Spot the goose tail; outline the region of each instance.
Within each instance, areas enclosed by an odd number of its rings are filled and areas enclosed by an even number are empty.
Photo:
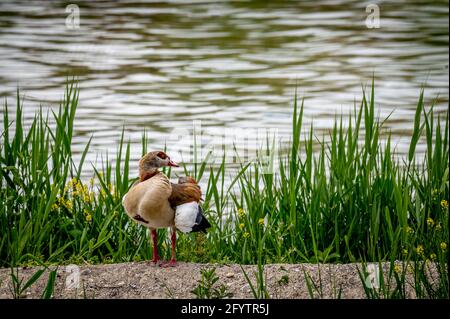
[[[203,210],[197,202],[190,202],[177,206],[175,210],[175,227],[182,232],[186,233],[197,232],[201,232],[206,233],[207,228],[211,227],[211,225],[203,213]]]

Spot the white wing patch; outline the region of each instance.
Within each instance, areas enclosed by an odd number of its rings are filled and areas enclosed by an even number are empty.
[[[194,201],[180,205],[176,207],[175,216],[175,227],[182,232],[185,233],[191,232],[193,227],[195,224],[197,216],[199,209],[198,203]]]

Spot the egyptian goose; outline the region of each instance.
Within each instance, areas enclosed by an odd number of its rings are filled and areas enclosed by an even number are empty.
[[[154,151],[146,154],[139,162],[139,180],[132,186],[127,194],[123,198],[122,203],[128,216],[138,223],[150,229],[153,242],[153,257],[152,262],[157,263],[160,259],[158,255],[157,242],[157,229],[171,227],[172,231],[171,237],[172,249],[172,254],[170,262],[159,264],[164,267],[176,265],[175,251],[176,241],[176,228],[184,233],[197,232],[201,231],[206,233],[206,229],[211,226],[204,215],[199,204],[201,197],[201,192],[200,187],[194,179],[190,177],[180,177],[177,185],[171,183],[166,175],[159,171],[159,168],[166,166],[179,167],[174,161],[162,151]]]

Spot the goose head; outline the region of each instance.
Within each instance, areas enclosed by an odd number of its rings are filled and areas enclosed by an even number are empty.
[[[167,166],[175,167],[179,167],[179,165],[170,159],[170,158],[165,152],[161,151],[152,151],[143,156],[139,162],[139,172],[140,180],[143,181],[151,177],[157,173],[159,168]]]

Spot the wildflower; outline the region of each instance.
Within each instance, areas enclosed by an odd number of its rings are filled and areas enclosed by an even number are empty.
[[[447,209],[448,208],[448,204],[447,200],[442,200],[440,204],[442,205],[440,206],[444,209]]]
[[[423,255],[424,251],[424,249],[422,245],[418,245],[416,249],[417,254],[419,255]]]
[[[239,208],[238,210],[238,214],[240,218],[243,218],[245,216],[245,212],[243,208]]]
[[[90,198],[89,194],[84,194],[84,195],[83,199],[85,203],[90,203],[91,201],[91,196]]]
[[[260,218],[258,221],[259,226],[260,225],[264,225],[264,218]]]
[[[447,249],[447,244],[445,242],[441,242],[440,245],[441,250],[444,251]]]
[[[53,210],[57,210],[59,207],[60,206],[56,203],[54,203],[51,208]]]
[[[409,234],[415,233],[414,232],[414,230],[410,227],[409,226],[406,228],[406,232]]]
[[[69,210],[71,210],[73,208],[73,204],[72,200],[69,199],[64,202],[64,206]]]
[[[440,221],[438,224],[437,222],[435,229],[438,231],[440,231],[442,228]]]
[[[427,223],[429,226],[433,226],[434,224],[434,220],[433,219],[429,217],[428,219],[427,217]]]
[[[403,249],[402,251],[403,255],[407,255],[408,254],[408,250],[407,249]]]
[[[103,198],[106,198],[106,193],[104,189],[102,189],[101,188],[100,193]]]
[[[394,268],[394,272],[398,274],[401,273],[401,269],[402,270],[400,265],[395,265]]]
[[[246,238],[250,237],[250,233],[249,232],[245,232],[243,235],[244,238]]]
[[[435,261],[437,257],[436,254],[433,253],[430,255],[430,259],[434,261],[434,259]]]
[[[246,226],[245,225],[244,223],[240,223],[239,225],[240,229],[242,229]]]
[[[90,223],[92,220],[92,215],[91,214],[87,214],[85,217],[86,221]]]

